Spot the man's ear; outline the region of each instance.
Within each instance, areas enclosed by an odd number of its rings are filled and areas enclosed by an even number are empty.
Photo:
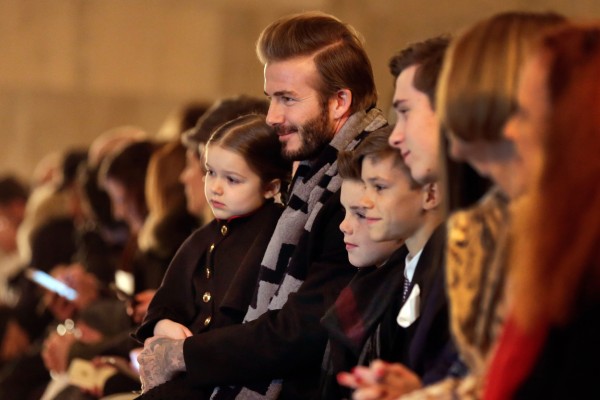
[[[423,186],[422,190],[423,200],[422,206],[423,210],[427,211],[428,210],[432,210],[436,208],[440,205],[441,201],[440,185],[435,182],[433,183],[429,183]]]
[[[329,102],[331,114],[335,119],[339,119],[343,117],[348,115],[352,102],[352,92],[348,89],[339,89],[335,94],[330,100]]]
[[[265,185],[263,195],[265,199],[270,199],[272,198],[280,192],[281,184],[281,180],[279,179],[273,179]]]

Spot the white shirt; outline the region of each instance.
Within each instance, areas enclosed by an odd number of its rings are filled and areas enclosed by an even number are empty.
[[[415,270],[423,250],[422,248],[414,257],[411,257],[408,253],[405,260],[405,267],[404,274],[405,278],[412,282],[412,280],[414,276]]]

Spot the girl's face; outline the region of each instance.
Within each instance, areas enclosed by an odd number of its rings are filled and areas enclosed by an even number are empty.
[[[236,216],[241,216],[253,212],[263,204],[267,198],[273,197],[274,193],[270,190],[265,189],[260,177],[249,167],[244,158],[235,152],[214,144],[208,146],[206,150],[206,164],[205,195],[214,215],[218,219],[224,220]]]
[[[138,233],[144,223],[145,217],[140,211],[122,183],[116,180],[108,178],[105,183],[105,188],[111,201],[112,212],[115,219],[123,221],[127,224],[132,233]]]

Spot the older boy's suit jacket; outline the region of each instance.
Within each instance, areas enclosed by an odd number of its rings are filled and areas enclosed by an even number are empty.
[[[448,309],[447,299],[445,291],[445,261],[446,227],[443,223],[436,229],[424,248],[411,283],[411,289],[418,283],[421,292],[420,305],[420,315],[416,323],[405,329],[400,328],[400,338],[404,337],[403,343],[408,343],[407,360],[406,365],[420,375],[424,384],[429,384],[446,377],[452,364],[457,360],[457,354],[451,339],[449,328]]]

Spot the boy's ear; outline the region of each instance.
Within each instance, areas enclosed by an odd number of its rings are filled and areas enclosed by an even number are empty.
[[[440,185],[435,182],[433,183],[429,183],[422,187],[423,202],[422,205],[424,211],[431,210],[437,208],[440,204],[441,200]]]
[[[280,192],[281,184],[281,180],[279,179],[273,179],[265,185],[263,195],[265,199],[270,199],[272,198]]]
[[[335,94],[330,100],[329,104],[330,106],[331,115],[333,115],[334,119],[338,119],[343,117],[349,113],[350,107],[352,103],[352,92],[348,89],[339,89]]]

